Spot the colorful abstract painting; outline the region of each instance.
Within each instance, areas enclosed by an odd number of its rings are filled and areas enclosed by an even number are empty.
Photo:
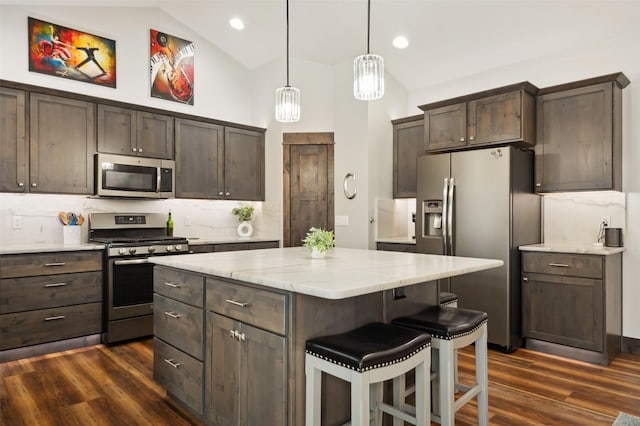
[[[29,71],[116,88],[116,48],[115,41],[33,18],[28,17],[29,43]]]
[[[150,73],[151,95],[153,97],[184,103],[193,106],[194,98],[194,43],[151,29],[150,34]]]

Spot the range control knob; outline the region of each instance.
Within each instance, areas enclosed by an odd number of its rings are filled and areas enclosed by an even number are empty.
[[[129,253],[132,255],[136,253],[136,248],[133,248],[133,247],[129,249]]]
[[[172,245],[168,245],[166,248],[166,251],[169,252],[173,252],[175,249],[176,248]]]
[[[118,254],[121,255],[125,255],[127,252],[125,248],[121,248],[119,249],[118,250]]]
[[[156,252],[156,248],[152,246],[151,246],[149,247],[148,248],[148,252],[150,253],[152,253]]]
[[[182,245],[179,244],[175,246],[176,251],[181,251],[183,249]]]

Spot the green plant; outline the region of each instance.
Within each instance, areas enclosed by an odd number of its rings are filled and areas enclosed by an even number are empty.
[[[303,245],[311,250],[314,248],[320,252],[325,252],[329,250],[335,246],[334,235],[333,231],[324,230],[320,228],[311,227],[306,236],[303,240]]]
[[[236,216],[239,222],[251,221],[254,210],[254,207],[250,206],[246,205],[248,206],[243,206],[237,207],[232,209],[232,214]]]

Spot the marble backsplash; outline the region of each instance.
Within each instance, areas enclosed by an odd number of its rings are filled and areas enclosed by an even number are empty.
[[[575,244],[592,244],[596,242],[602,218],[606,217],[610,220],[609,227],[622,228],[624,242],[624,235],[626,215],[626,200],[625,193],[612,191],[598,191],[596,192],[586,192],[547,194],[543,195],[543,241],[548,244],[570,245]]]
[[[82,214],[88,219],[89,214],[93,212],[146,213],[148,212],[167,214],[171,210],[174,222],[174,235],[205,240],[232,240],[238,237],[236,231],[238,223],[230,210],[245,202],[217,200],[176,199],[154,200],[110,199],[69,195],[21,194],[0,194],[0,245],[44,243],[59,243],[63,241],[62,225],[58,219],[58,211],[69,211]],[[270,239],[280,239],[280,212],[277,206],[272,206],[264,202],[248,202],[256,208],[253,219],[254,237]],[[88,221],[82,227],[82,242],[88,242]],[[14,216],[20,217],[21,229],[13,229]]]

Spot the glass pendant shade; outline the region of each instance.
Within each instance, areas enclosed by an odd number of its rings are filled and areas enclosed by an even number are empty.
[[[384,62],[381,56],[374,54],[366,54],[357,57],[354,61],[354,95],[356,99],[363,100],[375,100],[383,97],[384,93]]]
[[[277,88],[276,93],[276,100],[275,117],[278,122],[295,122],[300,120],[300,90],[294,87],[288,86]]]

